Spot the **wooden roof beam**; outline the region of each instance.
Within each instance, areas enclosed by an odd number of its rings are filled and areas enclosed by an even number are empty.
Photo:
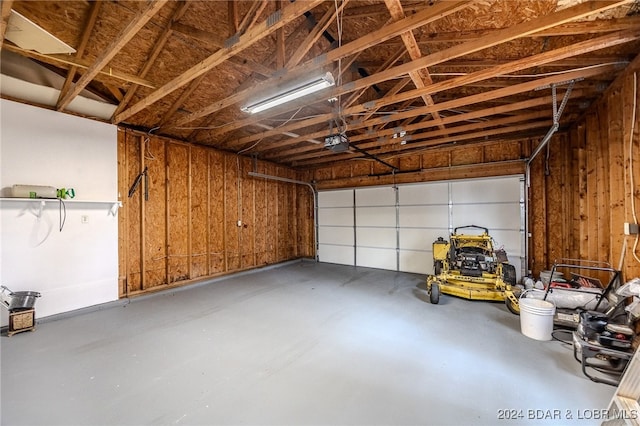
[[[476,139],[483,139],[487,137],[497,136],[511,133],[515,133],[535,129],[545,129],[552,125],[553,121],[549,119],[505,127],[501,128],[479,131],[467,134],[445,137],[437,139],[409,144],[398,147],[394,146],[376,150],[368,150],[370,154],[375,155],[384,159],[383,154],[389,154],[393,148],[393,154],[396,155],[411,151],[415,151],[417,147],[422,149],[449,144],[455,145],[458,142]],[[296,167],[303,167],[316,166],[323,163],[367,158],[359,154],[348,154],[330,155],[332,151],[328,151],[328,155],[305,161],[291,163]]]
[[[418,89],[387,96],[381,99],[345,109],[342,114],[347,115],[357,114],[414,98],[418,95],[427,91],[431,94],[495,77],[500,75],[525,69],[570,56],[597,50],[635,40],[640,37],[640,28],[632,31],[626,31],[607,35],[529,57],[496,67],[479,71],[463,76],[453,78],[427,86],[425,89]],[[325,115],[289,124],[287,127],[296,127],[285,130],[291,131],[314,124],[332,119],[330,113]],[[248,138],[257,138],[271,136],[262,133]],[[509,90],[509,87],[502,90]]]
[[[167,43],[173,32],[172,25],[178,21],[184,14],[189,6],[189,3],[185,1],[180,1],[171,18],[155,43],[151,53],[147,58],[143,67],[139,74],[139,77],[144,78],[154,66],[155,62]],[[122,100],[118,105],[114,113],[117,114],[125,108],[133,98],[138,89],[138,86],[132,86],[127,92]]]
[[[171,124],[177,126],[183,125],[189,122],[218,111],[247,99],[258,90],[268,92],[268,89],[295,76],[300,76],[323,68],[338,60],[362,51],[381,42],[396,36],[410,29],[414,29],[456,12],[468,6],[472,0],[454,1],[440,2],[429,8],[419,12],[404,19],[384,26],[380,29],[340,47],[332,50],[317,58],[310,60],[272,81],[267,81],[252,88],[234,94],[222,100],[218,101]]]
[[[61,54],[42,54],[32,50],[26,50],[11,44],[5,43],[2,48],[28,58],[34,59],[60,68],[68,69],[74,66],[81,69],[88,69],[91,65],[87,60],[77,59],[73,58],[69,59],[69,55]],[[155,83],[130,74],[120,72],[116,70],[109,69],[108,71],[100,71],[97,76],[108,77],[137,85],[151,88],[155,88]]]
[[[113,122],[119,123],[132,116],[203,74],[209,71],[254,43],[259,40],[273,33],[279,28],[288,24],[307,11],[320,4],[324,0],[310,0],[302,2],[297,2],[289,4],[276,16],[280,18],[275,20],[273,15],[262,23],[250,29],[238,38],[236,43],[225,48],[219,50],[204,60],[195,65],[185,72],[167,83],[129,108],[114,117]]]
[[[526,101],[517,102],[495,107],[486,108],[443,118],[443,122],[448,125],[471,120],[484,119],[487,117],[513,113],[516,111],[550,105],[552,101],[552,95],[533,98]],[[401,127],[401,128],[396,127],[379,131],[374,131],[349,137],[351,142],[358,142],[378,137],[389,136],[401,130],[405,130],[407,133],[419,130],[433,127],[430,122],[421,122]],[[269,149],[261,151],[261,156],[269,160],[275,160],[301,153],[312,151],[317,148],[310,145],[306,145],[286,150],[282,150],[282,143],[276,143],[271,145]],[[582,97],[585,92],[579,90],[573,90],[572,96],[576,98]],[[306,135],[320,138],[325,135],[321,133],[314,133]],[[270,155],[264,155],[266,152],[280,150]],[[303,142],[302,137],[297,142],[298,143]]]
[[[128,42],[132,38],[136,35],[139,30],[169,1],[167,0],[156,0],[149,3],[141,10],[136,14],[132,20],[107,47],[103,52],[74,85],[64,98],[59,101],[57,106],[57,110],[63,110],[91,81]]]
[[[174,22],[171,27],[172,30],[183,34],[189,37],[205,42],[218,49],[222,49],[225,48],[225,41],[214,34],[178,22]],[[229,61],[250,71],[268,77],[273,73],[273,69],[249,58],[248,56],[238,53],[237,55],[228,59]]]
[[[637,28],[640,24],[640,16],[631,16],[622,18],[603,19],[567,23],[543,30],[527,37],[545,37],[564,36],[605,33],[632,29]],[[427,45],[435,43],[467,42],[490,35],[501,29],[488,29],[486,30],[474,30],[455,32],[442,32],[430,34],[421,39],[417,40],[419,45]],[[400,46],[402,42],[395,40],[389,40],[383,44],[390,47]]]
[[[246,13],[238,26],[237,34],[241,35],[254,26],[263,10],[267,7],[267,0],[260,0],[258,1],[252,1],[250,10]]]
[[[627,0],[608,1],[600,0],[581,4],[568,8],[534,21],[529,21],[504,29],[484,38],[461,44],[429,55],[424,56],[418,59],[349,83],[335,89],[329,96],[339,96],[365,87],[401,76],[417,69],[424,68],[475,52],[521,37],[526,36],[547,28],[576,19],[580,19],[589,15],[616,7],[631,1]],[[394,103],[406,100],[393,97],[390,102],[387,97],[381,100],[372,102],[365,108],[361,106],[342,111],[343,114],[347,115],[378,107],[383,102]],[[431,85],[424,89],[417,89],[411,92],[411,96],[415,97],[423,94],[422,90],[430,90],[435,85]],[[225,130],[223,126],[211,134],[213,138],[224,134]],[[268,131],[263,134],[255,135],[257,139],[270,136]],[[291,125],[304,127],[305,120]],[[364,44],[364,41],[355,40],[360,44]],[[403,20],[389,25],[391,27]],[[331,116],[324,121],[327,121],[334,118]],[[317,120],[318,118],[308,120],[311,125],[311,120]],[[397,96],[407,96],[405,93]],[[187,116],[184,121],[190,121]],[[279,113],[285,112],[279,109]]]
[[[502,98],[521,93],[527,92],[542,86],[553,84],[569,80],[594,76],[615,70],[614,65],[596,68],[574,71],[567,73],[543,78],[519,84],[509,87],[481,93],[440,103],[434,106],[427,106],[395,114],[391,117],[385,117],[372,119],[365,122],[361,122],[354,120],[348,123],[349,129],[365,128],[374,125],[382,124],[388,122],[391,118],[395,121],[419,115],[423,115],[431,113],[436,108],[440,111],[448,109],[452,109]],[[267,137],[262,134],[270,132],[263,132],[263,133],[244,138],[239,139],[237,143],[249,143],[256,137]],[[280,131],[293,131],[297,128],[292,128],[288,125],[280,128]],[[326,116],[324,120],[319,120],[319,124],[327,121]],[[300,137],[308,137],[311,135],[307,134]]]
[[[450,136],[457,139],[469,133],[481,130],[495,129],[504,126],[510,126],[529,121],[538,120],[544,118],[549,118],[549,111],[536,111],[490,120],[477,123],[465,124],[448,128],[444,130],[440,129],[434,131],[422,132],[411,135],[406,135],[403,139],[412,146],[416,146],[418,141],[431,140],[435,138]],[[357,144],[357,148],[364,149],[371,152],[380,151],[387,149],[393,145],[397,150],[401,145],[398,138],[394,138],[390,136],[387,136],[378,138],[374,141]],[[320,154],[325,156],[334,154],[329,150],[325,150],[318,152],[287,157],[286,161],[293,162],[297,162],[315,158]],[[354,150],[349,153],[358,155],[358,151]],[[345,155],[343,159],[348,158],[346,152]]]
[[[0,25],[0,46],[2,46],[4,42],[4,37],[7,27],[9,18],[12,10],[13,0],[2,0],[0,8],[0,14],[1,18]]]
[[[400,36],[409,55],[412,60],[416,60],[422,57],[422,53],[417,43],[412,31],[408,31],[400,35]],[[419,89],[433,83],[427,67],[408,72],[415,86]],[[400,20],[405,18],[405,13],[402,4],[399,0],[385,0],[385,3],[392,17],[395,21]],[[433,99],[429,94],[425,94],[420,97],[426,105],[434,105]],[[432,117],[436,122],[441,121],[438,112],[433,112]],[[442,124],[438,124],[443,128]]]
[[[300,44],[300,45],[287,61],[285,66],[287,69],[291,69],[299,64],[299,63],[327,29],[336,17],[339,14],[343,11],[349,0],[343,0],[337,8],[329,8],[320,20]]]
[[[94,27],[95,26],[102,2],[95,1],[91,3],[89,16],[84,26],[84,30],[80,42],[76,51],[75,57],[78,59],[82,58],[85,49]],[[57,103],[57,109],[61,102],[61,101],[67,94],[78,70],[78,66],[72,66],[68,71],[67,76],[60,91]]]

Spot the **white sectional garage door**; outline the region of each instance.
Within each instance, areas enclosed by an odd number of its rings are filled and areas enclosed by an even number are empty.
[[[447,239],[455,227],[474,225],[488,228],[497,248],[505,249],[520,278],[525,270],[525,238],[524,183],[522,175],[507,177],[405,185],[333,191],[323,191],[318,194],[318,225],[319,261],[426,274],[433,272],[432,244],[439,236]]]

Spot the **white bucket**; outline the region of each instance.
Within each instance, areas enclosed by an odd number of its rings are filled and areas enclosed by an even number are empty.
[[[523,335],[538,340],[551,340],[553,329],[553,320],[555,313],[555,305],[547,301],[533,298],[519,298],[521,332]]]

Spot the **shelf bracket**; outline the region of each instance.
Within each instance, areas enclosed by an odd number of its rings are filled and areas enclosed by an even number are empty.
[[[109,211],[109,215],[114,216],[114,217],[117,215],[118,209],[122,207],[122,202],[120,201],[118,201],[113,203]]]
[[[40,220],[44,209],[46,205],[46,203],[43,199],[39,204],[39,209],[36,215],[37,219]]]

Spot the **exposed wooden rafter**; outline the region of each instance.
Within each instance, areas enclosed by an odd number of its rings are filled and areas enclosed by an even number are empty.
[[[142,78],[146,77],[153,67],[158,57],[162,51],[173,32],[172,25],[181,18],[186,11],[189,5],[189,3],[185,1],[180,1],[178,6],[174,12],[166,27],[161,31],[160,35],[146,61],[139,75]],[[115,114],[119,113],[123,109],[127,106],[137,91],[138,87],[134,86],[129,89],[116,109]]]
[[[250,29],[240,36],[235,44],[219,50],[209,57],[192,67],[188,70],[141,100],[133,106],[115,116],[113,121],[119,123],[123,121],[172,92],[188,83],[199,76],[207,72],[229,58],[234,56],[240,51],[272,33],[322,2],[322,0],[310,0],[303,2],[298,2],[287,5],[283,10],[277,22],[272,23],[268,20]]]
[[[30,50],[22,49],[16,46],[5,43],[1,48],[18,54],[25,57],[34,59],[41,62],[56,66],[57,68],[67,69],[74,67],[81,69],[88,69],[91,65],[90,61],[75,58],[69,59],[68,55],[58,54],[43,54]],[[95,79],[104,80],[104,78],[100,79],[100,77],[106,77],[120,80],[126,83],[131,83],[135,85],[151,88],[156,88],[155,83],[138,77],[134,75],[121,72],[117,70],[110,69],[99,72]]]
[[[408,31],[400,35],[409,56],[412,60],[416,60],[422,57],[422,53],[414,36],[412,31]],[[428,85],[434,83],[427,68],[421,68],[408,73],[416,88],[423,88]],[[385,0],[385,3],[392,17],[395,21],[405,18],[405,14],[400,0]],[[429,94],[425,94],[420,97],[426,105],[434,105],[433,99]],[[434,112],[432,117],[437,123],[441,120],[438,112]],[[437,124],[442,128],[444,128],[442,124]]]
[[[249,98],[256,91],[268,92],[269,88],[288,78],[305,74],[330,65],[338,60],[362,51],[378,43],[389,39],[409,30],[420,26],[461,10],[468,5],[469,1],[445,2],[439,3],[421,13],[417,13],[400,21],[395,22],[367,35],[328,52],[320,58],[309,61],[297,67],[291,72],[271,81],[256,85],[252,88],[234,94],[207,107],[192,113],[178,121],[170,124],[178,126],[185,124],[206,115],[214,113]]]
[[[0,12],[1,16],[0,27],[0,47],[4,42],[4,37],[6,30],[13,3],[13,0],[3,0],[1,3]]]
[[[109,45],[104,51],[67,93],[57,104],[57,109],[62,110],[74,99],[126,44],[169,0],[157,0],[150,3],[136,14],[132,20]]]
[[[75,55],[77,59],[81,59],[83,55],[92,32],[97,20],[100,9],[102,3],[98,1],[93,1],[91,5],[90,13],[85,26],[81,40],[76,50],[76,54]],[[61,89],[57,103],[57,108],[60,109],[60,105],[62,100],[67,94],[78,70],[78,66],[72,66],[69,70],[66,78]]]

